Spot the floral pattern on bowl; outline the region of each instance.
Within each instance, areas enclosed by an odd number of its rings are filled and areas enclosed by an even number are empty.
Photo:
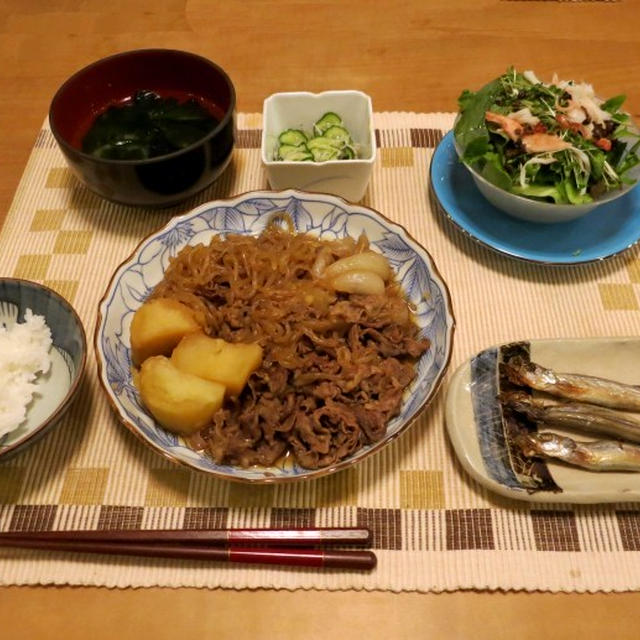
[[[252,192],[227,200],[210,202],[170,221],[164,228],[143,240],[131,257],[116,270],[100,304],[95,344],[100,380],[117,415],[128,429],[159,453],[188,467],[226,479],[264,483],[315,477],[342,469],[362,459],[397,437],[411,424],[437,391],[450,361],[454,328],[449,292],[428,253],[401,227],[369,208],[350,204],[334,196],[289,190],[280,192]],[[209,457],[188,447],[182,439],[158,426],[142,405],[132,380],[129,329],[133,314],[161,279],[171,257],[176,255],[184,246],[209,242],[214,235],[229,233],[259,235],[273,219],[285,213],[296,231],[310,233],[328,240],[349,236],[357,238],[364,230],[373,246],[387,257],[409,299],[416,308],[416,318],[422,334],[431,340],[431,346],[418,363],[417,376],[407,393],[400,415],[390,422],[386,437],[379,443],[362,449],[351,457],[331,467],[313,470],[303,468],[286,458],[282,464],[267,468],[245,468],[217,464]]]

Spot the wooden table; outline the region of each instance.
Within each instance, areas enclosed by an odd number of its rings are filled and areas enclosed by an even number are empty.
[[[520,69],[532,68],[544,79],[557,75],[591,82],[603,96],[627,93],[627,109],[640,120],[640,36],[638,30],[640,7],[634,0],[573,2],[500,0],[370,0],[350,3],[303,0],[148,0],[128,1],[1,0],[0,17],[0,223],[4,218],[54,91],[73,71],[105,55],[132,48],[165,47],[192,50],[216,61],[229,72],[236,86],[239,112],[261,112],[263,99],[274,91],[356,88],[371,94],[375,111],[456,111],[456,99],[463,87],[475,88],[512,65]],[[640,594],[546,594],[457,592],[450,594],[331,592],[222,591],[145,589],[116,591],[96,588],[51,588],[13,587],[0,589],[0,635],[13,638],[135,638],[211,637],[256,638],[329,637],[337,633],[348,637],[393,638],[434,637],[492,639],[545,637],[637,638],[636,610]]]

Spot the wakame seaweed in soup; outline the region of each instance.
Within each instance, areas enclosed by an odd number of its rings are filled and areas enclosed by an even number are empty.
[[[164,98],[151,91],[142,90],[136,93],[133,98],[119,105],[111,106],[97,118],[84,138],[82,144],[83,151],[96,157],[118,160],[136,160],[156,157],[183,149],[197,142],[213,129],[219,122],[208,110],[192,97],[180,102],[176,97]]]

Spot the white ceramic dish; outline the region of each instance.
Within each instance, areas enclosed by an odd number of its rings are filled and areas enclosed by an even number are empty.
[[[30,309],[36,315],[43,316],[51,331],[53,344],[50,351],[51,365],[50,371],[36,379],[36,392],[27,409],[26,420],[19,427],[0,438],[0,458],[5,459],[32,444],[51,429],[60,419],[69,407],[81,381],[86,360],[86,337],[82,323],[72,306],[62,297],[47,287],[31,281],[9,278],[0,278],[0,324],[9,328],[17,322],[23,322],[26,310]]]
[[[273,94],[264,100],[261,156],[271,188],[278,190],[291,188],[332,194],[357,203],[365,194],[376,158],[376,145],[373,127],[373,111],[370,97],[360,91],[346,90],[342,91],[327,91],[315,94],[308,92],[286,92]],[[279,135],[286,129],[310,130],[313,124],[327,112],[334,112],[340,115],[353,139],[359,147],[359,157],[355,159],[318,162],[279,161],[274,159]]]
[[[593,472],[551,461],[545,463],[552,482],[558,488],[530,491],[527,486],[532,479],[514,470],[504,436],[500,407],[496,397],[498,383],[496,369],[501,351],[509,345],[500,345],[480,352],[460,366],[453,375],[447,391],[446,404],[446,425],[453,447],[465,470],[477,481],[492,491],[507,497],[533,502],[576,503],[633,502],[640,500],[640,473],[626,472]],[[529,345],[531,360],[558,371],[572,372],[603,377],[631,384],[639,383],[640,338],[601,338],[592,339],[535,340],[522,344]],[[594,437],[572,435],[578,439],[590,440]]]
[[[491,183],[478,174],[473,167],[465,164],[465,168],[469,171],[478,189],[482,194],[492,205],[511,216],[530,222],[547,224],[567,222],[581,217],[589,213],[601,204],[609,200],[604,198],[600,201],[574,205],[568,204],[558,204],[536,201],[508,192]],[[623,194],[622,189],[619,193],[614,191],[610,195],[617,197]]]
[[[493,206],[513,217],[530,222],[544,224],[563,223],[578,219],[588,214],[600,206],[610,203],[627,194],[635,185],[624,184],[621,188],[606,193],[593,202],[581,204],[558,204],[540,201],[508,192],[485,179],[471,166],[463,162],[464,166],[468,171],[480,192]],[[636,180],[640,180],[640,164],[630,172],[628,177]],[[454,144],[458,157],[462,157],[461,150],[454,136]]]
[[[436,393],[449,363],[453,339],[454,323],[448,290],[428,253],[404,229],[373,210],[328,195],[304,193],[290,190],[282,192],[251,192],[226,200],[210,202],[170,221],[164,228],[143,240],[136,250],[115,272],[100,304],[95,343],[99,377],[109,400],[123,424],[147,445],[173,461],[221,478],[248,482],[265,483],[318,477],[348,467],[389,443],[407,429]],[[330,467],[314,470],[305,469],[288,460],[269,468],[247,468],[215,464],[211,458],[190,448],[179,438],[160,427],[142,406],[131,376],[129,328],[132,316],[162,277],[170,257],[175,256],[184,246],[209,242],[214,235],[231,233],[259,235],[275,216],[281,217],[284,212],[288,215],[296,231],[310,233],[329,240],[349,236],[356,238],[364,231],[372,245],[387,257],[410,301],[415,305],[417,321],[423,335],[431,339],[431,346],[418,363],[417,376],[407,391],[400,415],[390,421],[385,439]]]

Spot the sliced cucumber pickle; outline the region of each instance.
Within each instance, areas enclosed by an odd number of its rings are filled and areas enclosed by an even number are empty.
[[[338,150],[342,147],[342,143],[338,140],[333,139],[322,136],[319,136],[312,138],[308,141],[306,146],[311,150],[314,148],[336,149]]]
[[[357,147],[354,143],[340,116],[333,112],[327,112],[312,125],[313,133],[309,135],[301,129],[290,128],[283,131],[278,137],[278,147],[276,151],[276,159],[284,161],[307,161],[324,162],[332,160],[353,159],[357,157]]]
[[[351,146],[345,146],[342,152],[341,158],[344,159],[355,159],[356,157],[356,153],[353,147]]]
[[[315,158],[305,144],[296,146],[292,145],[280,145],[278,152],[279,159],[283,161],[311,161]]]
[[[350,133],[343,126],[337,125],[333,125],[324,132],[323,137],[339,141],[345,144],[350,143],[351,139]]]
[[[339,154],[339,150],[334,148],[323,148],[319,147],[311,149],[312,156],[315,162],[324,162],[337,159]]]
[[[333,112],[326,112],[314,125],[314,130],[317,135],[323,135],[327,129],[333,126],[342,126],[343,122],[340,116]]]
[[[288,129],[281,133],[278,139],[281,145],[286,145],[297,146],[305,144],[307,142],[307,138],[306,134],[302,131],[297,129]]]

